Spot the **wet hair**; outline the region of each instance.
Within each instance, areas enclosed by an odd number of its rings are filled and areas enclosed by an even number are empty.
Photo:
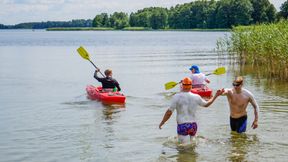
[[[106,69],[104,72],[106,76],[106,77],[110,75],[112,72],[112,70],[110,69]]]
[[[243,82],[243,77],[241,76],[237,76],[233,82],[234,83],[242,84]]]

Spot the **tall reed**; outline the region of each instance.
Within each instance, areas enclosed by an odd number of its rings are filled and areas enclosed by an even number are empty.
[[[250,64],[256,69],[260,67],[265,69],[266,74],[263,74],[269,78],[273,78],[283,80],[288,80],[288,21],[281,21],[275,24],[265,24],[249,26],[242,26],[234,27],[232,30],[231,36],[217,41],[217,46],[218,50],[224,50],[228,51],[231,55],[236,55],[238,60],[241,64],[241,65]]]

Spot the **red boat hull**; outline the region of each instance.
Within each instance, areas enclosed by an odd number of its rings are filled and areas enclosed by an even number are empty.
[[[202,88],[192,88],[191,92],[195,94],[197,94],[201,96],[202,97],[211,97],[212,95],[212,89],[208,88],[209,87],[206,87]]]
[[[86,87],[87,97],[92,100],[98,100],[107,103],[125,103],[126,98],[123,93],[117,92],[102,92],[102,86],[96,87],[92,85],[89,85]]]

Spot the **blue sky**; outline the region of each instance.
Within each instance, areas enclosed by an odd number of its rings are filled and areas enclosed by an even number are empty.
[[[128,13],[135,12],[140,9],[147,7],[169,7],[193,1],[194,0],[0,0],[0,24],[12,25],[24,22],[56,21],[66,21],[74,19],[93,19],[96,15],[104,12],[107,13],[120,12],[120,11]],[[277,11],[281,5],[286,0],[268,0],[276,6]]]

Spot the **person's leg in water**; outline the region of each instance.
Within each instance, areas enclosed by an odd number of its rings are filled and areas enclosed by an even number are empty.
[[[246,131],[247,121],[247,115],[241,117],[239,118],[235,118],[237,119],[230,117],[230,126],[232,131],[236,131],[238,133],[242,133]]]
[[[189,144],[191,143],[193,139],[196,134],[197,130],[197,126],[196,122],[192,122],[194,123],[186,123],[178,124],[177,129],[178,139],[178,143],[181,144]]]

